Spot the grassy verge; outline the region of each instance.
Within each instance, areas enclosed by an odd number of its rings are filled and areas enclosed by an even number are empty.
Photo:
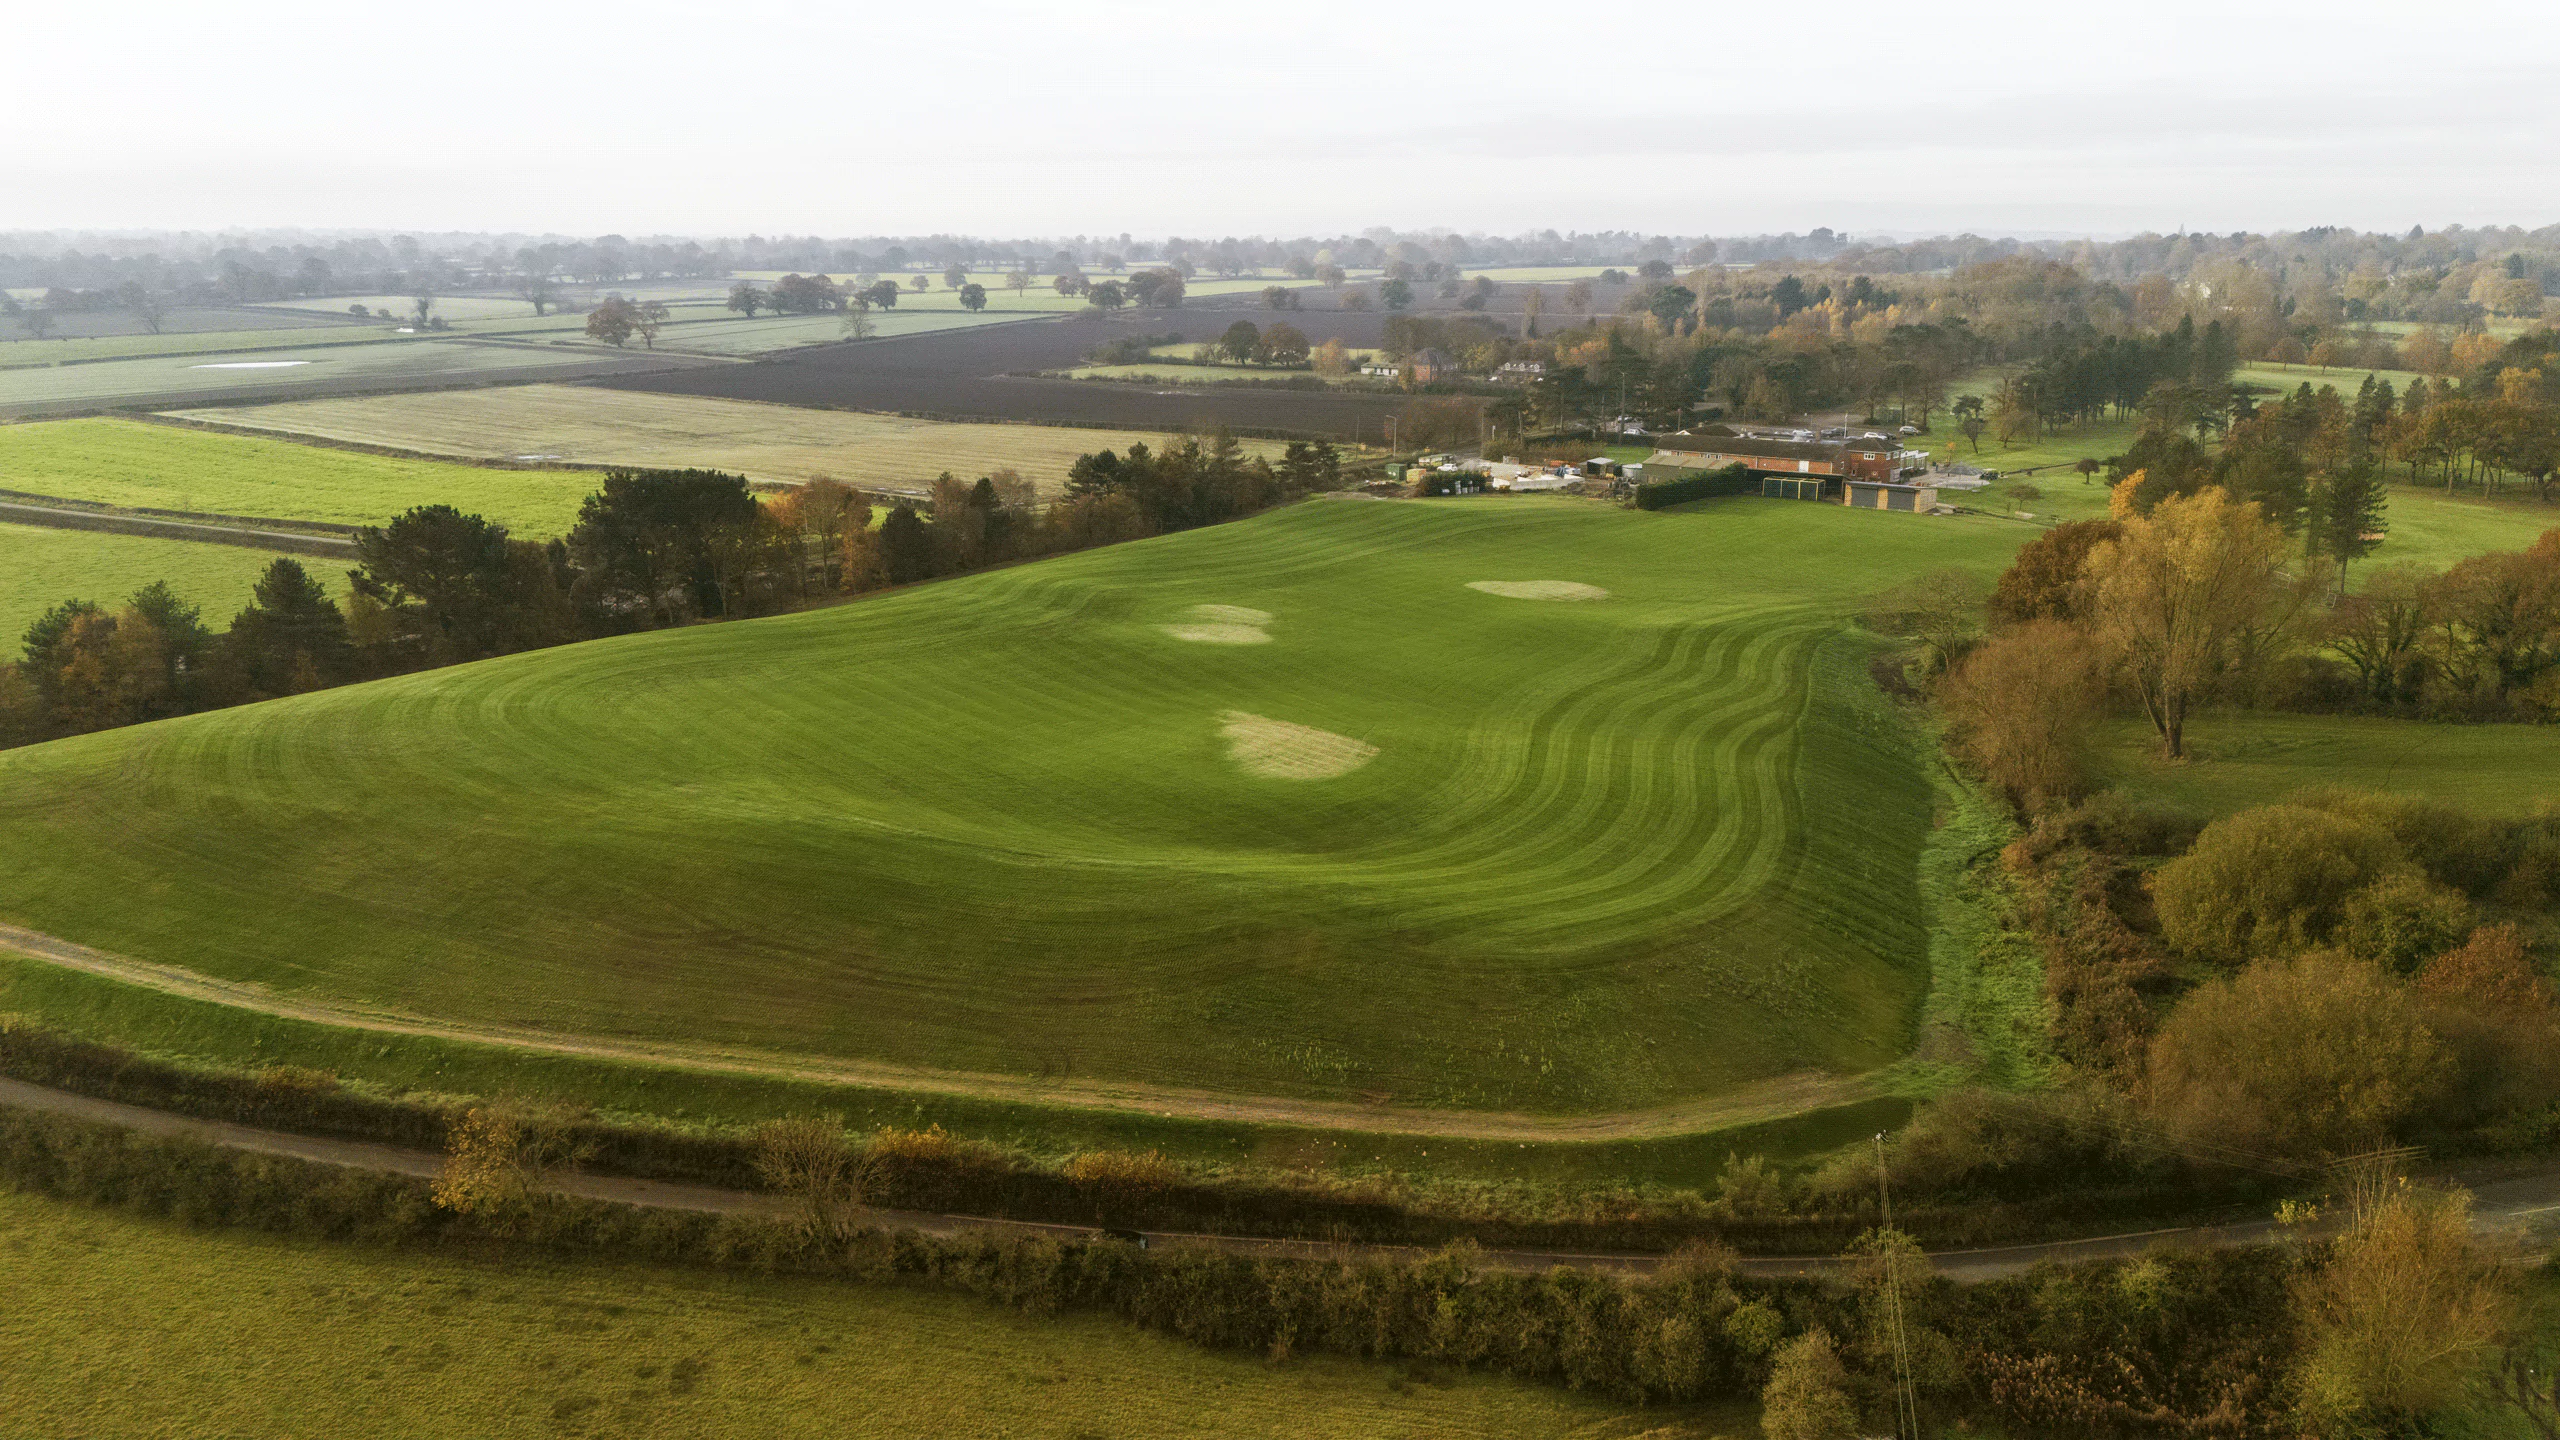
[[[765,1120],[806,1113],[840,1116],[851,1129],[935,1127],[1038,1165],[1053,1166],[1078,1153],[1096,1149],[1157,1150],[1201,1176],[1350,1185],[1391,1200],[1427,1199],[1468,1212],[1573,1211],[1585,1201],[1650,1191],[1693,1193],[1708,1185],[1729,1154],[1761,1154],[1777,1161],[1805,1161],[1906,1119],[1909,1101],[1887,1098],[1672,1139],[1580,1144],[1525,1144],[1241,1124],[1116,1111],[1072,1109],[543,1055],[447,1040],[346,1030],[157,993],[27,959],[0,954],[0,1008],[66,1036],[209,1072],[243,1072],[280,1064],[330,1071],[360,1094],[436,1106],[501,1095],[590,1107],[607,1123],[654,1127],[705,1138],[735,1138]]]

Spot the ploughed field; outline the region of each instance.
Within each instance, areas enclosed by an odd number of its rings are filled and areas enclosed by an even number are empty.
[[[1105,341],[1141,334],[1180,333],[1193,342],[1211,341],[1239,318],[1264,326],[1286,320],[1318,344],[1337,337],[1353,348],[1380,344],[1385,316],[1374,313],[1188,307],[1105,319],[1076,316],[1038,323],[995,325],[810,350],[761,363],[608,379],[616,389],[964,418],[1173,430],[1221,425],[1376,444],[1385,440],[1385,420],[1405,405],[1403,397],[1237,387],[1212,390],[1091,383],[1014,373],[1072,368]]]
[[[1244,1093],[1581,1113],[1703,1095],[1779,1074],[1877,1068],[1904,1050],[1926,979],[1916,866],[1933,811],[1926,752],[1864,675],[1872,644],[1843,620],[1854,599],[1921,569],[2003,562],[2021,528],[1749,500],[1664,515],[1527,499],[1429,503],[1318,501],[1240,523],[920,587],[814,613],[601,641],[0,753],[0,917],[81,942],[287,991],[455,1018],[696,1045],[743,1045],[939,1069],[1197,1086]]]

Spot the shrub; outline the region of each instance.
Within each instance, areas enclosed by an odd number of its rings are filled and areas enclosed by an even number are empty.
[[[1818,1327],[1803,1334],[1777,1353],[1770,1380],[1762,1392],[1762,1430],[1768,1440],[1855,1440],[1861,1433],[1847,1387],[1848,1377],[1829,1334]]]
[[[2517,857],[2518,837],[2513,826],[2422,798],[2338,789],[2310,791],[2295,798],[2296,802],[2378,827],[2390,834],[2431,879],[2475,897],[2489,894],[2509,872]]]
[[[2341,919],[2349,896],[2406,863],[2403,851],[2388,833],[2370,823],[2289,803],[2242,811],[2207,825],[2188,854],[2160,869],[2153,890],[2163,933],[2172,944],[2189,953],[2229,963],[2304,949],[2326,942]]]
[[[1636,487],[1635,500],[1637,508],[1650,511],[1708,498],[1741,494],[1749,484],[1750,476],[1746,466],[1736,463],[1717,470],[1702,472],[1685,472],[1670,480],[1647,482]]]
[[[2524,1015],[2546,1015],[2554,1004],[2553,986],[2532,966],[2521,929],[2512,922],[2479,927],[2464,943],[2437,956],[2418,977],[2418,989],[2431,997],[2460,1000],[2486,1008]]]
[[[2398,1428],[2455,1403],[2488,1362],[2514,1305],[2499,1269],[2478,1252],[2469,1230],[2469,1196],[2411,1190],[2404,1185],[2358,1215],[2321,1263],[2297,1280],[2293,1297],[2307,1346],[2297,1378],[2308,1419],[2335,1433],[2378,1419]]]
[[[2368,960],[2405,975],[2460,943],[2473,927],[2472,907],[2459,890],[2430,879],[2414,869],[2391,872],[2346,898],[2336,936],[2340,949]]]
[[[2419,1002],[2399,982],[2367,962],[2317,951],[2297,958],[2260,960],[2233,977],[2201,986],[2167,1018],[2151,1048],[2144,1100],[2168,1127],[2211,1150],[2294,1157],[2345,1154],[2388,1142],[2444,1103],[2455,1078],[2448,1048],[2426,1024]]]
[[[2094,650],[2077,627],[2041,619],[1994,636],[1962,660],[1939,690],[1955,750],[2021,811],[2032,813],[2083,795],[2091,782],[2090,735],[2101,713],[2102,691]]]

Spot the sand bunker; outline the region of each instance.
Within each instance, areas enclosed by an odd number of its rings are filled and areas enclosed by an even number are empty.
[[[312,363],[306,360],[277,360],[271,361],[212,362],[191,365],[185,368],[212,370],[249,370],[291,368]]]
[[[1229,759],[1249,774],[1269,778],[1312,780],[1337,777],[1362,767],[1378,754],[1377,748],[1350,737],[1238,711],[1227,711],[1222,716],[1221,736],[1229,743]]]
[[[1184,625],[1165,625],[1158,628],[1175,638],[1196,643],[1239,645],[1266,643],[1271,638],[1262,628],[1274,618],[1271,613],[1247,607],[1209,604],[1192,606],[1187,613],[1195,623]]]
[[[1555,581],[1477,581],[1467,583],[1467,588],[1507,598],[1554,601],[1587,601],[1607,598],[1610,592],[1603,588],[1575,582]]]
[[[1256,626],[1267,625],[1274,617],[1270,612],[1239,606],[1204,604],[1191,607],[1189,614],[1195,621]]]
[[[1202,624],[1198,625],[1169,625],[1158,627],[1175,639],[1197,643],[1233,645],[1266,644],[1271,638],[1267,632],[1256,626],[1233,624]]]

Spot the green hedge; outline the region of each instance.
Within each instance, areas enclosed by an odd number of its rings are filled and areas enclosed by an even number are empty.
[[[1657,510],[1702,499],[1741,494],[1750,488],[1751,473],[1743,464],[1736,462],[1720,469],[1708,471],[1682,471],[1672,480],[1643,482],[1636,489],[1636,506],[1644,510]]]
[[[1648,1401],[1742,1400],[1759,1393],[1780,1343],[1819,1324],[1841,1340],[1851,1394],[1870,1417],[1886,1413],[1891,1362],[1873,1301],[1809,1281],[1747,1279],[1702,1253],[1642,1279],[1560,1268],[1537,1274],[1491,1268],[1467,1245],[1413,1260],[1256,1257],[1183,1246],[1144,1250],[1111,1240],[978,1232],[943,1238],[869,1227],[833,1241],[781,1220],[628,1207],[555,1196],[499,1216],[464,1216],[436,1207],[424,1181],[165,1139],[108,1126],[0,1109],[0,1187],[182,1223],[473,1254],[540,1253],[901,1284],[971,1294],[1025,1313],[1097,1312],[1206,1346],[1283,1357],[1308,1352],[1459,1366]],[[2283,1435],[2295,1351],[2286,1287],[2303,1257],[2263,1246],[2247,1250],[2157,1252],[2138,1261],[2045,1266],[2020,1277],[1959,1288],[1939,1278],[1904,1282],[1901,1299],[1925,1426],[1988,1421],[2016,1437]]]
[[[1547,1216],[1443,1210],[1318,1188],[1233,1179],[1199,1179],[1144,1195],[1102,1194],[1053,1170],[984,1146],[962,1143],[935,1157],[886,1166],[875,1201],[885,1207],[1006,1219],[1256,1236],[1432,1246],[1464,1238],[1497,1247],[1663,1253],[1697,1240],[1712,1240],[1752,1254],[1801,1254],[1833,1252],[1876,1222],[1872,1204],[1837,1213],[1734,1219],[1700,1205],[1597,1198],[1582,1213]],[[323,1077],[282,1069],[255,1073],[182,1066],[15,1021],[0,1025],[0,1075],[102,1099],[237,1124],[441,1151],[454,1113],[451,1106],[348,1090]],[[1979,1245],[2148,1223],[2196,1204],[2192,1180],[2172,1176],[2152,1185],[2066,1192],[2016,1199],[1919,1200],[1896,1208],[1901,1227],[1937,1246]],[[569,1124],[567,1137],[598,1172],[747,1189],[759,1187],[748,1135],[586,1119]]]

